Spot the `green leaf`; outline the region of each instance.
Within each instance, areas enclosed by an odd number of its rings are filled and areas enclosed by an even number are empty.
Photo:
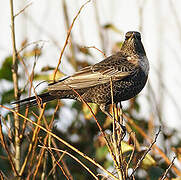
[[[164,171],[164,170],[159,167],[150,167],[148,171],[148,172],[150,179],[151,180],[157,180],[163,175]]]
[[[82,103],[80,101],[76,101],[72,104],[72,108],[77,110],[78,113],[80,113],[82,109]]]
[[[51,73],[47,73],[49,74],[43,73],[39,74],[35,74],[34,79],[35,80],[44,80],[51,81],[53,79],[54,73],[53,72]],[[65,74],[59,71],[57,71],[55,80],[57,81],[63,77],[65,77]]]
[[[96,151],[96,157],[100,162],[100,160],[104,160],[108,152],[108,150],[106,146],[105,146],[98,148]]]
[[[1,96],[1,104],[10,103],[14,98],[14,89],[11,89],[11,90],[4,92]]]
[[[84,102],[82,105],[82,108],[85,119],[90,120],[92,117],[92,113],[91,113],[89,108]],[[95,114],[96,114],[98,109],[98,105],[94,103],[88,103],[88,104],[94,113]]]
[[[125,141],[121,141],[121,145],[122,153],[127,153],[125,152],[131,151],[135,148],[134,147],[130,145],[126,142]]]
[[[111,24],[106,24],[103,26],[104,29],[108,29],[113,30],[113,31],[122,35],[124,33],[122,31],[118,29],[115,25]]]
[[[48,80],[46,81],[50,80],[50,75],[48,74],[35,74],[34,79],[35,80],[39,81],[40,80],[46,80],[44,81]]]
[[[77,45],[78,50],[82,53],[86,55],[92,56],[91,55],[91,54],[89,50],[90,49],[79,45]]]
[[[150,154],[146,154],[146,155],[142,162],[142,166],[144,169],[148,169],[150,167],[155,165],[156,163],[156,162],[152,157]],[[133,150],[134,148],[133,146],[128,144],[127,142],[123,141],[121,142],[121,146],[123,154]],[[142,157],[145,151],[141,151],[139,152],[135,152],[135,153],[134,157],[138,160],[139,159]]]
[[[154,160],[150,154],[147,154],[145,158],[142,163],[143,168],[146,169],[154,165],[156,165],[156,161]]]
[[[24,52],[23,56],[27,58],[30,58],[35,56],[39,56],[43,53],[42,52],[41,48],[40,48],[36,46],[35,46],[33,50],[27,51]]]
[[[0,70],[0,79],[5,79],[11,81],[12,81],[12,70],[11,72],[12,64],[12,56],[8,56],[10,57],[7,57],[4,61]]]
[[[55,69],[55,67],[47,66],[43,67],[41,70],[41,72],[45,72],[50,71]]]
[[[109,167],[113,167],[113,161],[109,160],[106,160],[104,163],[104,166],[107,170]]]

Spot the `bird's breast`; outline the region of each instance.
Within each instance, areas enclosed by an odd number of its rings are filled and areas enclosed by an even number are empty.
[[[144,73],[145,73],[146,76],[148,76],[149,70],[149,62],[146,56],[144,56],[140,58],[138,64],[139,62],[139,65]]]

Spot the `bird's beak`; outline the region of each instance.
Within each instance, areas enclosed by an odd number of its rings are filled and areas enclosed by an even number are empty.
[[[133,34],[129,37],[128,42],[129,42],[134,38],[134,34]]]

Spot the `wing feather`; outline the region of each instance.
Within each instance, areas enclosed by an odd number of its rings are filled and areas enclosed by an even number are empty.
[[[111,56],[106,59],[101,62],[103,63],[98,63],[92,66],[89,66],[84,68],[77,72],[73,75],[69,77],[64,80],[60,80],[60,81],[51,85],[49,85],[48,90],[68,90],[71,88],[69,87],[76,89],[80,89],[84,88],[91,87],[109,82],[111,77],[112,77],[113,82],[115,80],[120,80],[128,76],[133,72],[135,72],[135,68],[133,68],[133,66],[129,66],[132,68],[127,68],[129,62],[125,59],[127,58],[118,59],[117,61],[119,61],[113,64],[114,65],[109,64],[110,58],[113,59],[111,58],[115,59]]]

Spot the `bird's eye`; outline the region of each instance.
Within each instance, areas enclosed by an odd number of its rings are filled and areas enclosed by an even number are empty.
[[[141,36],[139,32],[134,31],[131,31],[127,32],[125,36],[125,40],[128,40],[130,37],[135,38],[139,40],[141,40]]]
[[[130,36],[125,36],[125,40],[128,40]]]
[[[129,34],[128,32],[125,36],[125,39],[128,40],[131,36],[130,32]]]

